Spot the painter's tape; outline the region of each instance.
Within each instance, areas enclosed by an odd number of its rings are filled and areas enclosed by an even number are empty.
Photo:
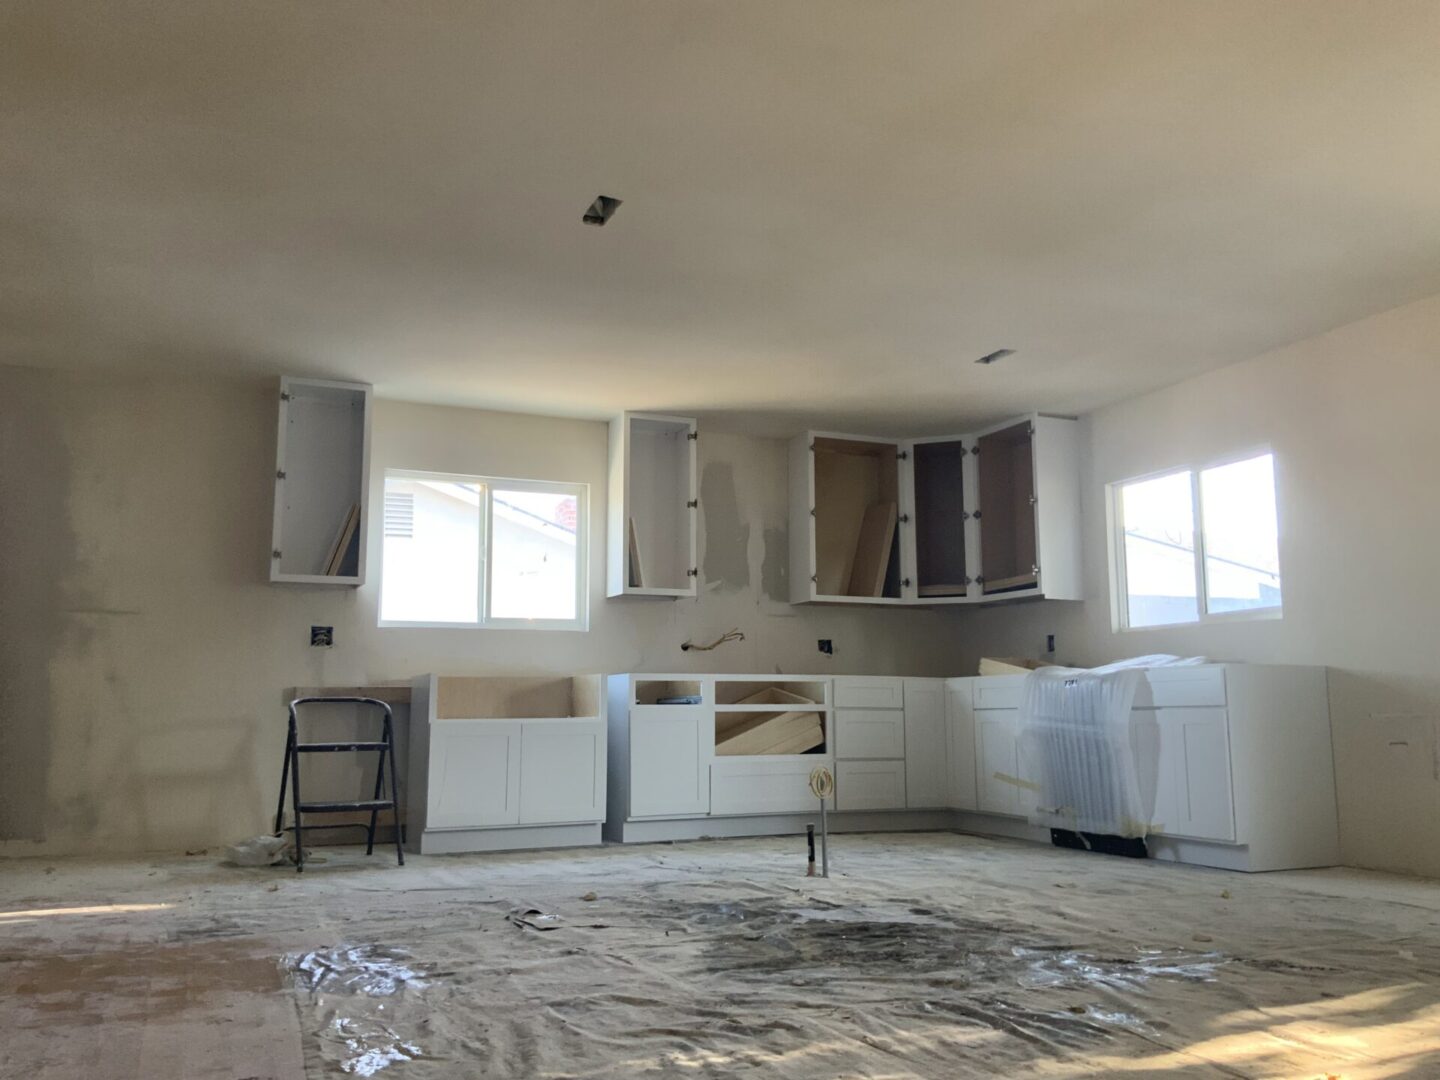
[[[1039,784],[1006,774],[999,772],[995,772],[992,778],[1004,783],[1035,792],[1039,792],[1042,790]]]

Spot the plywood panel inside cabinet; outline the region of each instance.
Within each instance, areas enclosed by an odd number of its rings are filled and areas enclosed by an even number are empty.
[[[959,440],[951,442],[916,443],[914,450],[915,526],[918,595],[924,597],[965,595],[967,589],[967,570],[965,557],[963,461],[965,452]]]
[[[899,486],[896,447],[892,444],[821,437],[814,440],[815,495],[816,591],[818,595],[878,595],[869,588],[857,593],[852,590],[852,578],[867,512],[876,505],[899,505]],[[892,573],[887,573],[882,595],[900,595]],[[897,549],[892,522],[886,556],[892,556]]]
[[[1033,446],[1029,422],[1025,421],[978,439],[978,460],[981,555],[984,590],[987,594],[1028,587],[1036,583],[1034,568],[1037,558],[1034,497]]]
[[[599,676],[553,677],[442,677],[437,680],[436,719],[506,719],[591,717],[599,715]]]

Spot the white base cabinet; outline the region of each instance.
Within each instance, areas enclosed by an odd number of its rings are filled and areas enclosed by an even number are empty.
[[[819,810],[807,782],[812,768],[825,764],[835,772],[834,828],[954,828],[1048,841],[1048,831],[1027,823],[1040,787],[1019,750],[1023,676],[938,679],[859,676],[625,675],[608,678],[609,752],[607,837],[622,841],[800,832]],[[1153,808],[1148,846],[1154,858],[1242,870],[1268,870],[1334,865],[1340,859],[1325,669],[1267,665],[1210,664],[1146,671],[1132,713],[1132,734],[1143,798]],[[785,685],[811,699],[825,720],[826,742],[820,753],[729,758],[714,752],[717,714],[771,707],[739,704],[754,687]],[[516,812],[494,795],[483,809],[497,816]],[[509,774],[498,749],[492,772]],[[695,704],[659,704],[674,698],[695,698]]]
[[[412,688],[406,833],[408,848],[425,853],[491,850],[597,843],[606,805],[606,720],[598,675],[569,678],[476,678],[428,675],[417,677]]]

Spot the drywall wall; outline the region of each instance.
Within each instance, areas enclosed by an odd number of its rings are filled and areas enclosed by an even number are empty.
[[[1086,666],[1137,654],[1164,652],[1257,662],[1328,664],[1344,860],[1355,865],[1440,876],[1440,578],[1435,571],[1440,504],[1435,465],[1440,461],[1440,296],[1388,312],[1237,365],[1100,410],[1087,419],[1088,452],[1084,464],[1085,602],[1034,604],[971,612],[963,627],[964,668],[971,671],[978,655],[1041,655],[1047,633],[1057,633],[1057,658]],[[1104,493],[1106,483],[1267,445],[1276,453],[1284,618],[1116,633],[1111,628]]]
[[[378,401],[372,449],[372,506],[387,467],[585,482],[590,485],[590,632],[378,628],[377,613],[382,514],[371,514],[369,584],[361,589],[269,585],[267,580],[277,388],[270,381],[86,376],[0,366],[0,647],[0,735],[7,755],[0,793],[0,852],[10,854],[171,849],[206,845],[260,831],[273,809],[284,742],[284,688],[400,680],[428,670],[454,674],[733,670],[952,674],[955,618],[947,613],[792,607],[784,601],[787,504],[784,442],[702,432],[701,597],[694,601],[605,600],[604,593],[605,424]],[[682,640],[711,638],[739,626],[747,639],[710,653],[681,653]],[[334,625],[337,644],[327,651],[308,647],[310,624]],[[820,636],[835,640],[833,658],[816,651]]]

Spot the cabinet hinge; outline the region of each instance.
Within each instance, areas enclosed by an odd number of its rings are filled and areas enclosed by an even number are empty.
[[[963,580],[963,584],[967,586],[967,587],[973,583],[973,579],[967,576]]]
[[[1037,565],[1032,566],[1032,574],[1038,577],[1040,573],[1040,568],[1037,563]]]
[[[910,520],[910,516],[906,513],[899,516],[898,521],[903,524],[908,524]]]
[[[687,577],[698,577],[698,568],[691,568],[687,570]]]
[[[277,549],[272,549],[272,559],[279,560],[282,556],[281,550]]]
[[[812,507],[809,512],[812,518],[817,517],[816,508]]]
[[[812,583],[818,583],[818,576],[815,574],[810,575],[810,579]]]
[[[975,520],[980,520],[982,515],[980,510],[977,509],[972,515]]]
[[[687,439],[691,441],[698,441],[698,432],[688,432],[687,435]]]
[[[971,513],[967,511],[962,511],[962,521],[967,521],[972,517]]]
[[[897,455],[897,460],[909,460],[909,455],[908,451],[900,451]]]
[[[974,455],[978,456],[982,452],[978,442],[969,452]]]
[[[282,470],[276,470],[276,478],[281,480],[286,479],[286,472]]]
[[[688,508],[698,508],[698,499],[691,499],[693,500],[688,500],[686,504]]]
[[[983,575],[978,575],[974,579],[975,583],[983,586],[985,579]]]
[[[911,585],[911,579],[907,577],[902,579],[902,586],[908,589]]]
[[[283,402],[287,402],[293,399],[290,393],[282,391],[280,394],[280,400]]]
[[[816,452],[816,444],[813,442],[809,444],[809,450],[812,454]]]
[[[1028,426],[1027,433],[1030,437],[1034,437],[1036,430],[1032,423],[1031,425]]]

